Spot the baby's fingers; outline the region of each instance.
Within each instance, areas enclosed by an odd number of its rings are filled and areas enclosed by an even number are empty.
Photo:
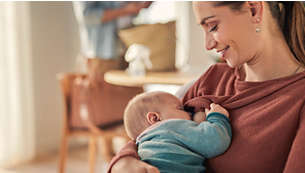
[[[210,109],[211,108],[209,112],[209,113],[214,112],[218,112],[224,114],[225,116],[229,117],[229,114],[227,110],[221,106],[217,104],[213,103],[210,105]]]
[[[207,116],[210,110],[206,108],[205,109],[205,113]]]

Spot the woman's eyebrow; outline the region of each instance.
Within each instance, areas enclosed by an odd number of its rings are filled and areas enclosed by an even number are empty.
[[[201,20],[200,25],[204,25],[206,23],[206,19],[207,20],[216,16],[214,14],[213,16],[209,16],[204,18]]]

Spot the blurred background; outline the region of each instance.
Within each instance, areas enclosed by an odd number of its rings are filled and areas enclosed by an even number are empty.
[[[58,81],[56,79],[56,74],[60,72],[77,72],[77,58],[80,52],[80,43],[78,25],[74,14],[72,2],[0,2],[0,103],[0,172],[45,172],[58,172],[58,156],[62,132],[63,114],[63,106],[62,97]],[[209,66],[215,62],[213,53],[206,53],[204,46],[204,36],[193,15],[191,2],[175,1],[166,2],[156,1],[147,9],[143,9],[135,20],[135,24],[148,23],[167,22],[176,19],[176,68],[181,69],[191,69],[199,74],[204,72]],[[87,146],[87,138],[82,139],[76,139],[69,142],[69,155],[67,162],[66,172],[88,172]],[[102,159],[97,161],[96,172],[104,172],[107,165]],[[169,92],[174,92],[179,88],[171,86],[158,86],[153,89],[173,90]]]

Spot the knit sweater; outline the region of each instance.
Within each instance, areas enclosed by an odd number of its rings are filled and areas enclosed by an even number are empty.
[[[228,109],[230,114],[233,138],[230,148],[221,156],[208,160],[207,168],[207,172],[211,173],[215,172],[220,173],[234,173],[238,172],[247,173],[295,173],[304,172],[305,168],[305,94],[305,72],[303,72],[289,76],[261,82],[252,82],[242,81],[237,68],[231,68],[225,64],[217,64],[210,67],[206,73],[190,88],[183,99],[183,103],[187,109],[192,108],[196,111],[203,110],[212,102],[219,104]],[[132,155],[136,156],[136,148],[134,143],[130,142],[112,161],[109,168],[120,158],[126,155]]]

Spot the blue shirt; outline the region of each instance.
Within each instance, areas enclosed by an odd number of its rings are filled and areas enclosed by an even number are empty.
[[[89,57],[107,59],[111,59],[118,58],[118,38],[117,34],[118,26],[118,19],[103,23],[102,21],[103,15],[105,10],[109,9],[113,9],[122,7],[126,2],[112,1],[97,1],[99,2],[90,1],[88,2],[74,2],[74,9],[77,20],[79,24],[81,38],[81,42],[82,52],[85,56]]]
[[[140,159],[158,168],[161,173],[184,173],[188,172],[193,173],[201,173],[205,171],[205,168],[203,164],[205,159],[214,157],[221,154],[226,151],[230,144],[232,135],[228,118],[219,113],[211,113],[207,118],[207,120],[198,124],[194,121],[177,119],[173,119],[162,122],[156,127],[146,130],[137,138],[138,152]]]

